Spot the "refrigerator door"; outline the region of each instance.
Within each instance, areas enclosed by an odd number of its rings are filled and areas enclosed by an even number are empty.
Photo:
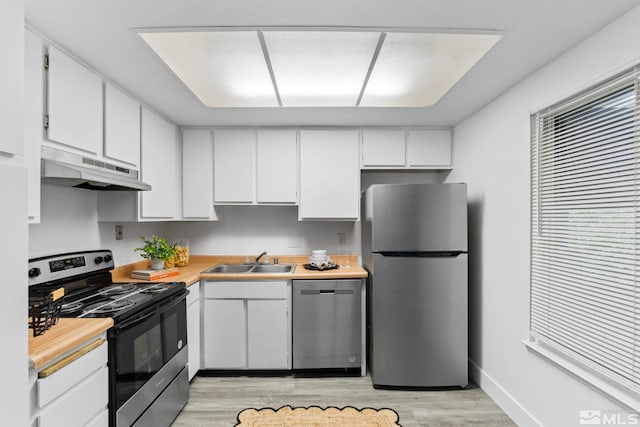
[[[371,186],[367,191],[365,197],[365,219],[372,235],[366,237],[371,239],[371,252],[392,252],[467,251],[467,207],[466,184],[385,184]]]
[[[370,319],[370,370],[374,386],[417,387],[465,386],[468,382],[467,301],[467,253],[452,257],[389,257],[374,253],[369,289]]]

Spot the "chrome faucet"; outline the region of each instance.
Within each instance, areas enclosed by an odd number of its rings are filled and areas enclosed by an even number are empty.
[[[267,254],[267,252],[265,251],[263,252],[255,258],[255,265],[258,265],[261,258]]]

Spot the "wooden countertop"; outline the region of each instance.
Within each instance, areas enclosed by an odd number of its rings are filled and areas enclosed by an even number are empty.
[[[112,318],[98,318],[94,319],[78,318],[61,318],[56,325],[53,326],[43,334],[33,338],[33,332],[30,328],[28,331],[29,360],[30,368],[35,369],[45,366],[71,350],[112,327],[114,323]]]
[[[277,257],[280,264],[294,264],[293,270],[288,273],[253,273],[249,274],[245,273],[205,274],[204,271],[218,264],[228,263],[239,264],[243,262],[245,257],[233,255],[227,256],[214,256],[192,255],[188,266],[178,268],[180,275],[158,280],[159,281],[184,281],[188,286],[200,280],[258,280],[281,279],[289,280],[302,279],[330,279],[353,278],[365,278],[369,275],[362,267],[357,264],[357,255],[350,255],[350,267],[341,266],[339,269],[321,271],[307,270],[302,266],[309,261],[307,256],[282,256],[274,255],[269,257]],[[150,268],[150,261],[145,260],[135,263],[115,268],[112,272],[112,281],[117,282],[127,282],[138,281],[129,277],[132,270]],[[333,256],[337,260],[340,256]]]
[[[191,255],[189,264],[184,267],[178,267],[180,275],[158,280],[168,282],[176,281],[185,282],[188,286],[201,280],[229,280],[229,281],[282,279],[286,280],[305,279],[325,279],[366,278],[369,274],[357,264],[357,255],[350,255],[350,267],[341,267],[333,270],[319,271],[308,270],[304,269],[303,264],[308,262],[308,256],[286,256],[270,255],[271,259],[278,256],[280,264],[295,264],[294,268],[290,273],[240,274],[206,274],[202,272],[218,264],[225,263],[243,263],[245,256],[219,256]],[[39,368],[47,365],[70,350],[113,326],[113,320],[109,318],[89,319],[61,318],[57,324],[43,334],[34,338],[31,330],[28,330],[29,336],[29,359],[31,368]],[[117,282],[126,282],[145,281],[133,279],[129,276],[133,270],[150,268],[150,260],[142,261],[115,268],[112,272],[112,281]],[[340,263],[340,256],[329,256]]]

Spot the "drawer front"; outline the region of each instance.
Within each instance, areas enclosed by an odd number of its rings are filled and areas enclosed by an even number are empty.
[[[287,281],[256,281],[254,282],[208,282],[205,284],[204,291],[205,298],[211,298],[222,299],[226,298],[235,299],[287,299]]]
[[[38,379],[37,384],[37,398],[39,408],[43,407],[96,371],[106,366],[108,357],[108,345],[106,341],[103,344],[96,348],[55,372],[45,378]],[[83,351],[80,348],[79,352]]]
[[[90,375],[90,376],[54,401],[46,408],[42,411],[39,417],[39,427],[78,427],[86,425],[107,408],[108,400],[108,369],[106,366]]]
[[[187,288],[189,292],[187,295],[186,304],[188,306],[199,300],[200,296],[200,283],[196,282]]]

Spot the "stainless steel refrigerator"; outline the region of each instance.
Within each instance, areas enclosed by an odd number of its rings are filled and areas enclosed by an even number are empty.
[[[374,387],[405,387],[409,388],[459,386],[468,385],[468,349],[467,300],[468,296],[467,235],[467,207],[466,184],[383,184],[371,186],[363,195],[362,223],[363,263],[369,274],[367,290],[367,309],[368,361]]]

